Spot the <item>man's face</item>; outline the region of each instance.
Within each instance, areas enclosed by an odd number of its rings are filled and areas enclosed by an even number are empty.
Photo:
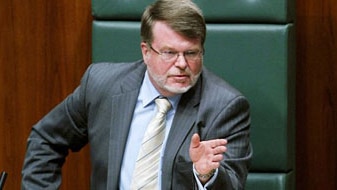
[[[202,47],[200,39],[189,39],[172,30],[165,22],[158,21],[154,23],[153,30],[153,40],[152,45],[142,41],[141,45],[142,53],[144,61],[147,66],[148,73],[151,81],[158,91],[164,96],[171,96],[183,93],[189,90],[197,81],[202,69]],[[167,59],[168,54],[171,58]]]

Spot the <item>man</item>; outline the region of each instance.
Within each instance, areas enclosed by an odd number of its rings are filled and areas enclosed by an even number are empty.
[[[141,36],[142,36],[141,46],[143,60],[131,63],[111,64],[111,63],[92,64],[86,72],[79,87],[68,97],[34,126],[28,140],[27,152],[22,173],[22,189],[57,189],[61,182],[60,172],[69,150],[78,151],[89,142],[92,168],[91,189],[243,189],[248,171],[248,167],[252,155],[249,138],[250,117],[247,99],[228,84],[205,69],[203,66],[204,43],[206,34],[205,22],[201,12],[197,6],[188,0],[183,1],[160,0],[147,8],[142,17]],[[141,160],[138,156],[143,149],[144,140],[147,135],[148,124],[150,129],[151,120],[157,109],[154,102],[159,98],[168,100],[168,112],[164,114],[165,122],[163,145],[158,144],[160,152],[159,161],[151,160],[154,168],[148,168],[151,174],[145,172],[146,168],[138,172],[142,165],[152,167],[152,164],[137,164]],[[143,177],[152,179],[148,182]]]

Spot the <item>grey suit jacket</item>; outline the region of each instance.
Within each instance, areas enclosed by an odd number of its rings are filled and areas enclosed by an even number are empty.
[[[61,103],[52,110],[34,126],[28,139],[27,151],[22,172],[22,189],[55,189],[61,184],[61,169],[69,150],[78,151],[86,144],[90,144],[91,162],[92,166],[91,189],[98,190],[108,189],[113,190],[119,189],[119,180],[122,161],[132,117],[139,91],[146,69],[145,64],[141,61],[131,63],[123,63],[119,64],[107,63],[92,64],[85,73],[79,87]],[[216,190],[225,189],[243,189],[247,174],[249,164],[252,154],[249,137],[250,118],[249,113],[249,105],[245,97],[224,81],[203,68],[202,74],[196,85],[181,97],[168,138],[163,160],[162,185],[162,190],[182,190],[195,188],[191,161],[189,157],[189,147],[192,134],[199,131],[203,140],[222,138],[228,139],[227,151],[219,169],[218,175],[211,188]]]

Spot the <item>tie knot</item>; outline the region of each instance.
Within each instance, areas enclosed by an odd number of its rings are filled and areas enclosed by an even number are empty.
[[[171,105],[167,98],[158,98],[154,100],[156,101],[155,102],[157,106],[159,112],[165,114],[166,114],[169,109],[170,111]]]

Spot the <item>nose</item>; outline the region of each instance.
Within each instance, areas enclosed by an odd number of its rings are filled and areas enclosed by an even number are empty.
[[[181,68],[181,69],[185,69],[187,66],[187,62],[185,57],[183,53],[179,53],[177,56],[177,58],[175,62],[175,66]]]

